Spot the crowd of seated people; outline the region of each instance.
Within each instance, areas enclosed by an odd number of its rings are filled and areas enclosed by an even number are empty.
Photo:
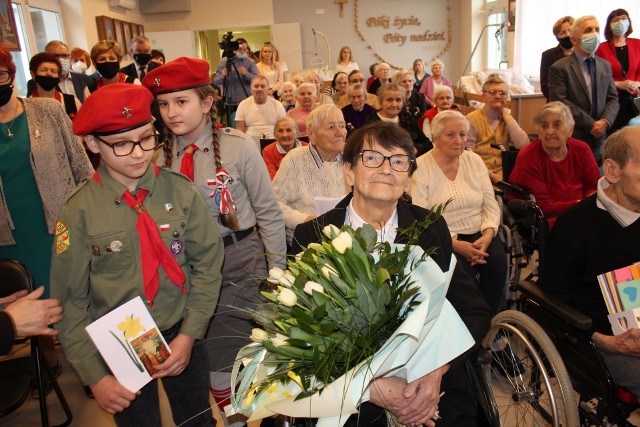
[[[241,71],[233,93],[233,119],[226,122],[237,130],[225,128],[218,131],[235,137],[237,131],[274,141],[260,149],[264,166],[270,177],[273,194],[264,195],[278,204],[287,244],[291,245],[296,228],[317,218],[322,213],[316,211],[318,198],[333,199],[337,202],[354,190],[345,178],[345,172],[372,168],[352,157],[343,163],[342,154],[349,135],[371,122],[387,122],[403,129],[413,143],[412,160],[416,166],[407,177],[407,189],[414,205],[427,209],[449,201],[443,215],[450,237],[452,255],[458,259],[461,271],[475,281],[491,313],[498,313],[507,270],[504,243],[496,235],[501,216],[492,184],[502,180],[502,156],[496,144],[521,150],[509,181],[530,189],[550,223],[577,204],[601,199],[600,188],[613,183],[613,160],[608,161],[610,177],[604,182],[588,144],[572,137],[575,120],[565,102],[549,102],[535,114],[534,126],[539,136],[533,142],[508,109],[509,87],[498,75],[490,75],[482,86],[482,106],[465,116],[455,109],[453,84],[443,73],[444,63],[434,59],[428,75],[423,61],[417,58],[410,67],[394,72],[388,63],[372,64],[372,78],[368,81],[356,62],[349,46],[341,48],[335,74],[324,81],[317,71],[307,71],[288,76],[273,44],[266,42],[252,59],[247,41],[241,38],[238,53]],[[164,65],[162,52],[153,53],[149,40],[137,39],[132,51],[135,75],[126,75],[120,65],[125,53],[115,41],[100,41],[87,52],[56,44],[31,59],[30,69],[33,81],[30,85],[30,98],[56,98],[72,120],[84,101],[103,86],[119,83],[152,85],[144,74]],[[610,38],[636,46],[623,22],[629,16],[618,13],[607,20]],[[572,20],[566,18],[559,24],[557,33],[563,57],[572,51],[562,36],[568,34]],[[638,82],[615,74],[618,92],[638,90]],[[396,175],[390,163],[374,173]],[[621,170],[630,166],[609,153]],[[192,153],[194,160],[211,154],[200,150]],[[242,231],[233,231],[233,239],[243,240]],[[222,208],[220,201],[208,200],[214,208]],[[96,74],[90,76],[86,69],[95,66]],[[210,198],[214,199],[216,185],[212,185]],[[0,81],[4,70],[0,61]],[[602,349],[612,348],[603,341]],[[208,118],[206,124],[218,123]],[[28,112],[30,103],[22,108]]]

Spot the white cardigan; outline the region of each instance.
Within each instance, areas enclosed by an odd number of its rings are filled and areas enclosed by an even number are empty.
[[[431,151],[417,158],[417,169],[412,178],[410,191],[413,203],[417,205],[428,209],[452,199],[443,214],[453,238],[460,234],[473,234],[492,227],[496,233],[500,220],[501,214],[489,176],[487,168],[481,158],[473,152],[466,150],[460,156],[459,168],[456,178],[452,181],[446,177],[434,159]]]

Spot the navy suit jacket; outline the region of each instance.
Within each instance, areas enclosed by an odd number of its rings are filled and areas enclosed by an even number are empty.
[[[135,78],[139,78],[138,75],[136,66],[135,62],[132,62],[132,63],[126,66],[121,68],[119,71],[131,77]],[[146,72],[147,73],[155,68],[156,68],[160,65],[154,61],[150,61],[148,64]]]
[[[568,106],[575,120],[575,127],[572,137],[586,142],[593,148],[601,146],[606,138],[606,134],[599,138],[594,138],[589,132],[592,128],[596,120],[590,116],[591,106],[590,93],[578,58],[575,52],[570,55],[557,61],[550,67],[548,84],[549,92],[549,101],[560,101]],[[597,119],[604,119],[608,121],[610,126],[614,124],[619,108],[618,101],[610,64],[605,60],[595,55],[595,65],[597,97],[596,103]]]

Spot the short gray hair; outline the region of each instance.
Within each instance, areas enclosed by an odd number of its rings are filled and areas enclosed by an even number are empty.
[[[636,126],[627,126],[610,135],[605,142],[603,148],[602,159],[605,160],[610,159],[617,163],[623,169],[629,161],[639,154],[634,148],[631,143],[637,139],[637,135],[631,135],[631,133],[639,132],[640,128]]]
[[[431,70],[433,70],[433,67],[436,65],[440,65],[444,70],[444,64],[441,60],[437,59],[434,59],[431,65]]]
[[[390,83],[388,84],[383,84],[377,91],[377,96],[380,103],[382,103],[384,97],[387,92],[397,92],[404,93],[404,89],[403,89],[396,83]]]
[[[573,116],[570,110],[564,103],[558,101],[554,101],[548,103],[544,105],[538,113],[534,116],[533,121],[534,126],[538,132],[542,121],[544,118],[550,115],[555,115],[559,116],[562,124],[567,128],[572,127],[575,123]]]
[[[348,87],[346,94],[349,99],[350,97],[352,92],[356,90],[361,90],[363,91],[363,95],[366,100],[366,88],[363,84],[357,83],[356,84],[350,85]]]
[[[415,79],[413,71],[406,68],[402,68],[395,74],[393,78],[393,82],[399,84],[405,75],[409,75],[414,82],[415,84]]]
[[[284,115],[277,120],[274,125],[273,131],[275,137],[276,130],[279,124],[286,122],[290,124],[293,128],[295,132],[297,138],[300,132],[297,124],[294,119],[290,116],[286,115]]]
[[[328,117],[332,112],[337,111],[342,117],[342,111],[334,104],[322,104],[312,110],[307,117],[305,124],[306,124],[307,132],[311,129],[315,131]]]
[[[302,83],[298,88],[297,87],[298,93],[304,88],[310,88],[316,97],[318,95],[317,91],[317,87],[312,83],[304,82],[306,83]]]
[[[440,85],[435,88],[433,94],[432,98],[433,100],[437,99],[439,95],[443,92],[447,92],[453,97],[454,95],[453,90],[447,85]]]
[[[583,23],[589,20],[594,20],[598,22],[597,18],[595,16],[591,15],[587,15],[578,18],[574,21],[570,31],[570,36],[573,37],[577,37],[581,27]]]
[[[461,120],[465,123],[467,131],[469,130],[469,123],[467,118],[463,114],[458,111],[452,110],[445,111],[439,112],[431,122],[431,129],[432,135],[434,139],[438,138],[444,131],[446,125],[449,121],[456,120]]]

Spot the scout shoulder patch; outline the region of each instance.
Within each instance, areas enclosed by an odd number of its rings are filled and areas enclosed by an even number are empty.
[[[68,228],[65,224],[58,220],[57,220],[55,224],[54,233],[54,242],[56,250],[56,254],[60,254],[68,249],[70,245],[69,232]]]

